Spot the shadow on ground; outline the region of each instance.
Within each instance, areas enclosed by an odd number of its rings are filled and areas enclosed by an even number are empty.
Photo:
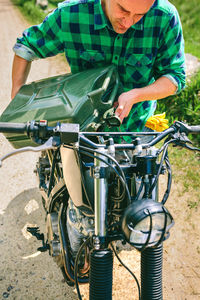
[[[45,232],[45,214],[42,206],[41,199],[38,189],[34,188],[21,193],[12,200],[8,206],[4,214],[0,216],[0,253],[1,257],[0,266],[0,299],[12,299],[29,300],[36,299],[40,300],[47,299],[51,300],[60,299],[76,299],[73,289],[68,287],[64,282],[60,271],[56,264],[47,252],[43,253],[37,252],[37,248],[41,246],[41,242],[32,237],[25,235],[23,230],[27,224],[40,227],[41,232]]]

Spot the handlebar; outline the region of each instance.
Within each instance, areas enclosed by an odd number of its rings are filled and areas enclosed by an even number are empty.
[[[5,133],[27,133],[27,123],[14,123],[0,122],[0,132]]]
[[[62,123],[57,123],[55,127],[48,126],[47,121],[43,120],[38,122],[32,121],[25,123],[12,123],[0,122],[0,132],[5,133],[11,133],[26,134],[30,138],[41,144],[45,143],[49,137],[55,136],[60,137],[60,142],[66,144],[77,142],[80,140],[85,143],[89,145],[93,148],[105,147],[105,144],[97,144],[91,141],[87,136],[107,136],[111,137],[122,136],[129,136],[135,139],[137,137],[143,135],[154,135],[155,137],[152,141],[147,144],[143,144],[141,148],[147,148],[153,146],[166,137],[171,134],[180,133],[180,134],[185,133],[187,136],[190,132],[192,134],[196,134],[200,133],[200,125],[195,126],[191,126],[183,122],[177,121],[169,128],[162,132],[150,132],[152,133],[137,132],[80,132],[78,124]],[[135,149],[134,143],[130,144],[115,144],[116,149]]]
[[[0,132],[4,133],[25,134],[39,145],[38,147],[26,147],[15,150],[3,156],[0,161],[0,168],[2,164],[2,161],[11,156],[21,152],[30,151],[38,152],[58,148],[61,144],[70,145],[80,141],[82,146],[85,145],[95,152],[105,147],[114,145],[115,150],[135,150],[138,145],[139,152],[143,149],[147,149],[155,145],[166,137],[167,138],[163,146],[164,147],[170,143],[188,148],[190,150],[200,151],[200,149],[190,146],[186,143],[191,143],[187,136],[190,133],[200,133],[200,125],[194,126],[190,126],[184,123],[177,121],[169,128],[162,132],[96,132],[80,132],[78,124],[62,123],[57,123],[57,125],[53,127],[48,126],[47,121],[40,121],[38,122],[33,121],[25,123],[8,123],[0,122]],[[131,144],[126,143],[118,144],[114,143],[113,137],[118,137],[129,136],[133,139]],[[152,135],[156,136],[148,143],[142,145],[141,140],[136,137],[145,135]],[[89,137],[106,137],[106,141],[104,138],[102,143],[94,143]]]
[[[200,126],[198,125],[194,126],[190,126],[190,130],[189,133],[197,134],[200,133]]]
[[[189,125],[183,122],[177,121],[171,126],[176,126],[177,130],[178,128],[181,133],[184,132],[187,136],[190,132],[192,134],[196,134],[200,133],[200,125]]]

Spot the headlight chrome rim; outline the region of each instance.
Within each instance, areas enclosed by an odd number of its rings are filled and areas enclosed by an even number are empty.
[[[151,199],[141,199],[129,205],[129,207],[125,210],[124,215],[122,221],[122,230],[128,243],[140,251],[142,251],[149,247],[156,247],[169,237],[169,231],[174,224],[173,218],[169,212],[164,206],[161,202],[158,202]],[[140,223],[139,229],[143,221],[144,223],[147,221],[149,225],[148,230],[138,230],[137,227]],[[160,225],[156,223],[159,219],[163,219],[163,224]],[[139,235],[141,235],[141,242],[136,242],[137,238],[139,238]],[[138,233],[138,236],[135,234]]]

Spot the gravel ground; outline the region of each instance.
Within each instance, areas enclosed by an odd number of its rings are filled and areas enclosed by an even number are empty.
[[[44,216],[40,201],[40,197],[37,187],[37,181],[33,172],[38,155],[27,153],[9,158],[0,170],[0,253],[1,257],[0,266],[0,299],[34,300],[77,299],[74,289],[69,287],[63,282],[61,273],[49,255],[45,253],[38,253],[37,248],[41,244],[26,234],[24,228],[29,224],[37,224],[45,232],[45,227],[43,221]],[[176,226],[172,231],[171,237],[166,243],[164,261],[164,300],[195,300],[200,299],[200,285],[199,240],[200,224],[194,220],[199,220],[199,208],[193,212],[188,211],[186,199],[190,194],[180,195],[181,186],[174,186],[172,195],[168,205],[176,220]],[[1,84],[0,95],[0,114],[5,109],[10,100],[11,78],[11,69],[13,53],[11,49],[16,39],[27,26],[17,9],[13,7],[9,0],[0,0],[1,14],[0,23],[1,51],[0,62],[1,66],[0,79]],[[132,279],[117,261],[114,272],[114,284],[113,299],[120,300],[125,297],[129,300],[137,299],[136,287]],[[30,81],[68,72],[66,64],[59,59],[52,58],[45,60],[34,62],[29,78]],[[127,248],[119,254],[122,258],[139,277],[139,254],[135,251]],[[187,74],[193,73],[199,65],[198,59],[188,55]],[[11,151],[12,147],[2,135],[0,135],[0,156]],[[87,300],[87,287],[82,287],[82,292]]]
[[[5,162],[0,170],[0,239],[0,300],[5,298],[22,300],[43,299],[76,299],[76,293],[63,282],[61,273],[51,258],[47,253],[37,254],[37,247],[42,246],[35,239],[23,234],[22,230],[28,224],[36,224],[40,226],[41,230],[45,231],[43,223],[44,216],[43,211],[40,205],[40,199],[37,188],[38,184],[36,177],[33,173],[38,154],[26,153],[12,157]],[[16,39],[28,25],[21,16],[17,9],[11,4],[9,0],[0,0],[1,13],[0,24],[0,35],[1,39],[0,48],[1,51],[0,60],[1,69],[0,76],[1,87],[0,92],[0,112],[1,114],[10,101],[11,81],[11,71],[13,55],[12,48]],[[68,71],[66,64],[59,59],[52,58],[44,60],[37,61],[33,64],[28,82],[64,73]],[[0,156],[12,151],[12,147],[7,141],[3,135],[0,135]],[[25,209],[26,205],[34,202],[38,203],[39,209],[37,209],[30,214]]]

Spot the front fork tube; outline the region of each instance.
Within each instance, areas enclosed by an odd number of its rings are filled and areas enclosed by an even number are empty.
[[[112,300],[112,288],[113,266],[113,254],[112,250],[107,247],[106,239],[107,229],[107,210],[108,188],[107,180],[106,176],[107,164],[95,157],[94,166],[94,171],[93,175],[94,179],[94,191],[95,225],[95,229],[94,246],[90,254],[89,294],[89,300]],[[102,154],[96,153],[94,155],[104,160],[107,160],[103,154],[106,149],[101,149]]]
[[[107,167],[106,163],[105,163],[97,158],[95,158],[94,163],[94,200],[95,208],[94,206],[95,212],[95,235],[98,237],[104,238],[106,237],[107,217],[107,202],[108,186],[106,176],[106,171]],[[106,160],[105,156],[102,155],[98,153],[95,153],[95,156],[99,157],[101,159]],[[102,148],[101,152],[105,152],[107,150],[103,149]]]

